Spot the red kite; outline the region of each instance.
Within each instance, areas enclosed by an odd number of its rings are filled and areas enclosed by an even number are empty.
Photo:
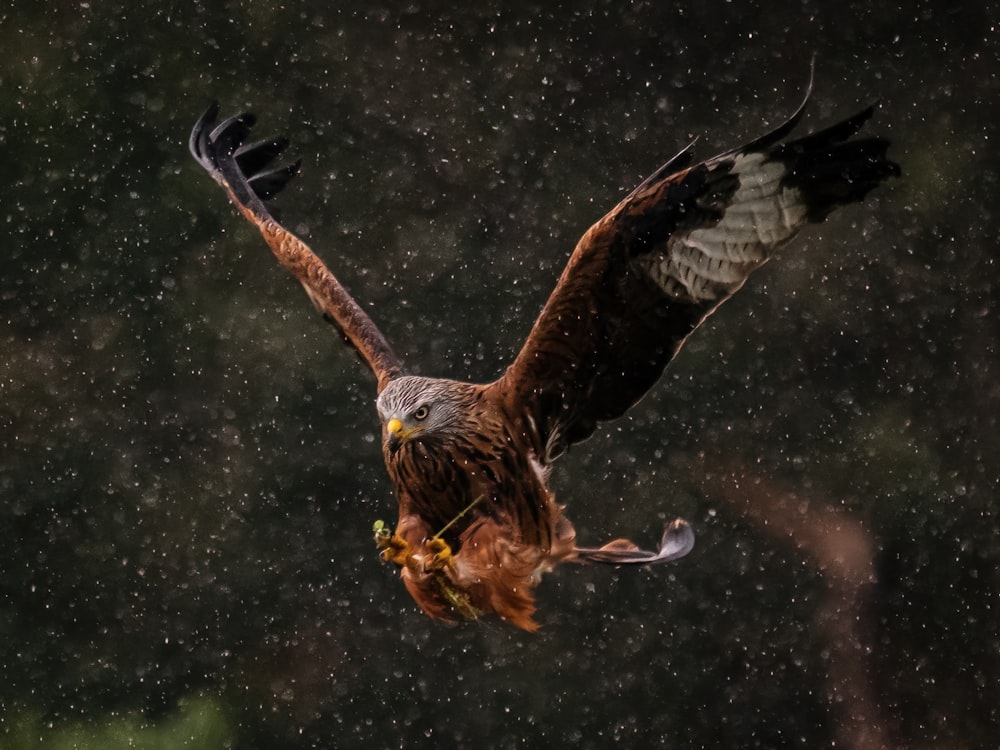
[[[516,359],[495,382],[478,384],[409,375],[378,328],[312,250],[274,219],[264,203],[297,175],[300,163],[276,168],[271,165],[288,144],[283,138],[245,144],[255,119],[248,113],[216,123],[218,105],[213,105],[193,127],[190,152],[229,195],[246,219],[259,229],[275,256],[302,284],[313,303],[374,372],[383,454],[400,509],[395,530],[376,522],[375,537],[383,558],[399,566],[406,588],[427,615],[447,621],[472,620],[491,613],[524,630],[536,630],[534,590],[541,574],[564,562],[646,565],[678,559],[692,550],[695,535],[684,520],[669,524],[656,551],[644,551],[623,538],[597,548],[578,547],[574,529],[548,485],[552,463],[571,445],[590,436],[600,422],[621,416],[653,386],[689,335],[806,223],[822,221],[836,207],[856,202],[900,168],[886,157],[887,139],[853,137],[873,112],[872,107],[828,128],[795,140],[785,140],[804,115],[805,101],[787,122],[753,142],[694,165],[687,148],[658,169],[583,235]]]

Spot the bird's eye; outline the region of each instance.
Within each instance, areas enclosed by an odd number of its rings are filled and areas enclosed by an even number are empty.
[[[424,420],[428,416],[429,412],[429,408],[426,406],[421,406],[413,413],[413,417],[417,420]]]

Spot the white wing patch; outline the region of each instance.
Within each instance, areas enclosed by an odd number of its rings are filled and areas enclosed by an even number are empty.
[[[635,260],[636,266],[670,296],[689,302],[722,301],[741,287],[751,272],[764,263],[774,249],[790,240],[806,222],[807,209],[800,190],[781,184],[788,170],[782,162],[769,160],[763,152],[734,156],[730,173],[739,178],[739,186],[725,207],[722,219],[715,225],[676,233],[662,247]]]

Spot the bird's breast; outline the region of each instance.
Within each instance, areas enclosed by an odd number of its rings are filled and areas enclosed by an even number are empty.
[[[552,499],[545,483],[544,471],[527,450],[520,450],[514,441],[504,439],[492,442],[472,437],[447,441],[408,441],[386,456],[387,469],[395,488],[401,515],[413,513],[424,519],[434,534],[448,526],[445,537],[458,543],[464,530],[485,517],[498,521],[508,532],[508,541],[547,547],[551,538]]]

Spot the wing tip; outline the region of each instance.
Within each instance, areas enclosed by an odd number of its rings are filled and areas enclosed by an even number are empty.
[[[273,166],[273,162],[290,143],[284,136],[249,144],[245,142],[257,120],[253,112],[246,112],[218,121],[220,106],[217,101],[212,101],[193,127],[189,137],[189,150],[198,164],[210,174],[216,182],[230,189],[239,202],[263,215],[268,215],[263,203],[280,192],[290,180],[301,172],[301,159],[287,166]]]

